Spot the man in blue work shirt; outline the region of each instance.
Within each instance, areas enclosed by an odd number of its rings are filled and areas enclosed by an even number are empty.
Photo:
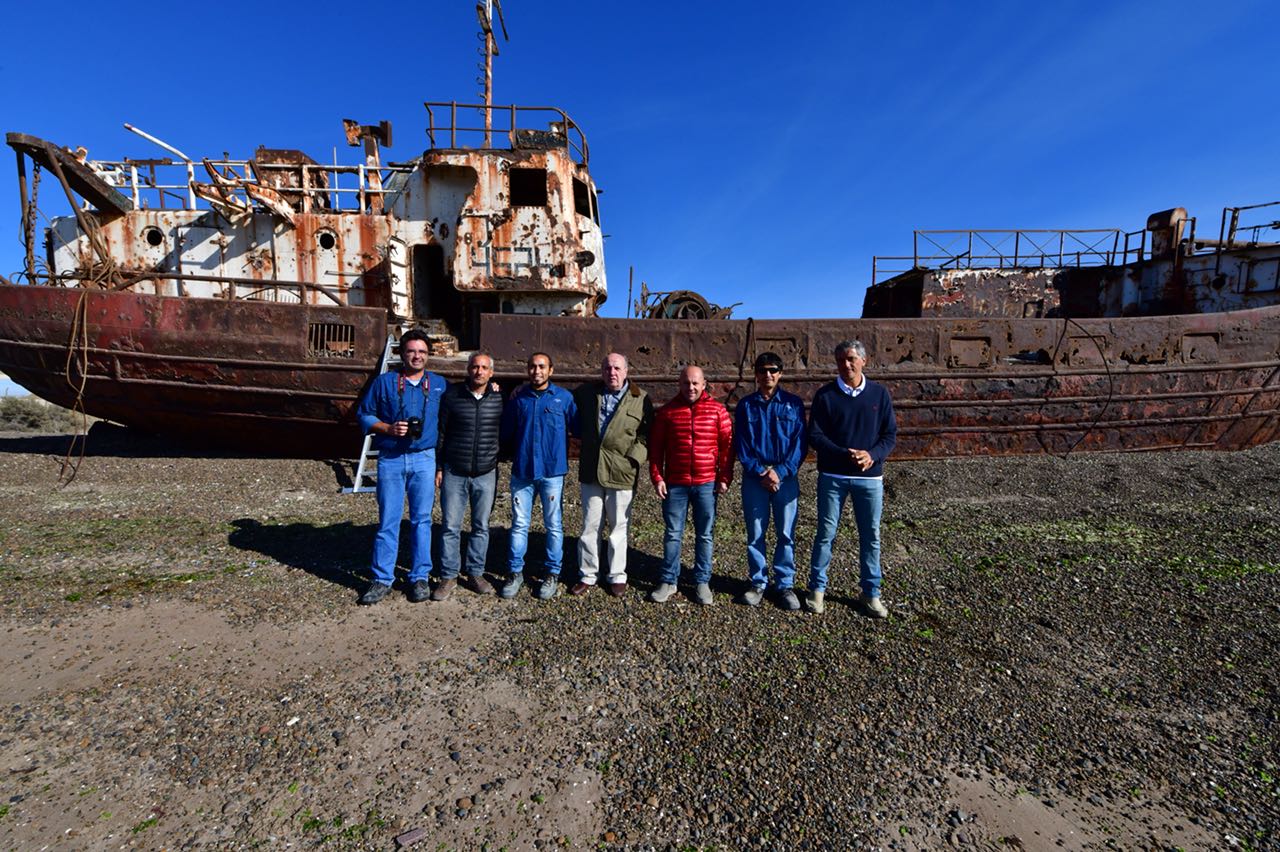
[[[523,583],[523,572],[534,498],[540,499],[546,536],[545,572],[536,597],[547,601],[557,594],[563,552],[562,497],[564,477],[567,472],[567,444],[570,431],[575,428],[577,411],[571,392],[551,383],[553,364],[549,354],[538,352],[530,356],[527,362],[528,383],[515,392],[504,408],[502,424],[502,442],[513,451],[510,481],[512,513],[510,540],[509,577],[500,592],[502,599],[514,598]]]
[[[756,358],[754,367],[757,390],[739,402],[735,408],[734,438],[737,456],[743,467],[741,493],[745,524],[748,568],[751,588],[738,597],[739,602],[754,607],[761,602],[768,584],[769,564],[766,555],[766,534],[772,513],[776,538],[772,561],[773,575],[772,592],[779,606],[790,611],[799,610],[800,604],[792,588],[795,572],[794,537],[798,514],[798,469],[806,454],[804,402],[797,396],[781,389],[782,359],[774,352],[764,352]]]
[[[834,352],[838,374],[834,381],[817,390],[810,411],[809,442],[816,452],[819,471],[817,501],[818,522],[811,555],[809,608],[815,613],[822,613],[833,543],[846,499],[851,499],[859,540],[861,607],[868,616],[884,619],[889,613],[881,601],[880,524],[883,501],[883,463],[896,444],[897,427],[890,394],[884,386],[868,379],[863,372],[866,362],[866,349],[860,341],[850,340],[839,342]]]
[[[385,372],[375,380],[357,408],[358,419],[365,432],[374,435],[374,445],[378,452],[376,496],[379,510],[379,526],[373,548],[372,582],[359,599],[361,605],[377,604],[392,587],[399,542],[400,524],[407,492],[412,536],[412,567],[408,577],[410,588],[408,598],[415,603],[429,598],[428,576],[431,570],[431,518],[435,489],[435,453],[440,401],[447,383],[440,375],[427,372],[428,339],[419,328],[406,332],[400,339],[401,370]]]

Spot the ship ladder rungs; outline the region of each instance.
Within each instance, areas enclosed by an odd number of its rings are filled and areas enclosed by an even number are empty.
[[[376,476],[378,452],[373,445],[373,433],[365,434],[352,485],[341,489],[343,494],[372,492],[376,490]],[[380,375],[400,366],[402,362],[400,356],[396,353],[397,337],[389,333],[386,343],[379,371]]]

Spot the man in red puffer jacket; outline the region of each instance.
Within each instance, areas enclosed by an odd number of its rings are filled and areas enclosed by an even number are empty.
[[[665,532],[662,583],[648,595],[652,602],[664,602],[675,592],[680,570],[681,546],[688,508],[692,505],[696,537],[694,576],[696,586],[693,600],[702,605],[712,605],[713,598],[709,585],[712,568],[712,540],[717,495],[728,491],[733,469],[732,421],[724,405],[705,392],[706,381],[701,367],[689,365],[681,371],[679,393],[656,413],[649,439],[650,476],[658,496],[663,502]]]

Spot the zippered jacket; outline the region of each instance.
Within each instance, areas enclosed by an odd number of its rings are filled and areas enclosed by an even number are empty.
[[[736,455],[742,465],[744,476],[762,477],[767,468],[772,468],[780,479],[795,475],[807,452],[807,442],[804,403],[799,397],[780,388],[767,401],[759,391],[750,394],[737,404],[734,413],[734,443]]]
[[[455,475],[473,477],[487,474],[497,466],[498,460],[503,403],[501,394],[490,389],[487,384],[483,396],[477,400],[465,381],[449,385],[441,400],[439,427],[441,448],[438,460]]]
[[[511,475],[527,480],[540,479],[564,475],[568,469],[568,436],[576,428],[577,410],[572,394],[562,387],[552,384],[540,393],[533,390],[528,384],[524,384],[513,394],[504,407],[501,428],[502,445],[510,450],[512,461]]]
[[[408,436],[401,437],[373,434],[373,445],[381,455],[387,457],[436,448],[438,435],[439,405],[448,383],[441,375],[426,371],[417,388],[407,381],[402,382],[400,371],[391,371],[378,375],[357,407],[357,418],[363,431],[368,435],[376,422],[393,423],[413,417],[422,418],[422,436],[411,441]]]
[[[698,400],[691,404],[678,395],[657,411],[649,440],[650,477],[654,484],[665,481],[668,485],[699,485],[714,481],[727,484],[731,481],[733,465],[732,420],[725,406],[705,392]]]
[[[647,441],[654,414],[648,394],[629,383],[602,434],[598,427],[601,401],[604,388],[602,381],[581,385],[574,393],[579,419],[580,449],[579,480],[581,484],[592,484],[611,489],[630,490],[635,488],[640,472],[648,461]]]

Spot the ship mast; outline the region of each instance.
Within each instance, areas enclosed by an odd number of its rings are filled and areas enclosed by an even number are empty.
[[[499,55],[496,39],[493,28],[493,8],[497,7],[498,19],[505,40],[510,41],[505,25],[505,21],[500,0],[480,0],[476,5],[476,9],[482,31],[481,35],[485,43],[484,52],[483,78],[485,114],[484,119],[484,147],[491,148],[492,110],[492,57]]]

